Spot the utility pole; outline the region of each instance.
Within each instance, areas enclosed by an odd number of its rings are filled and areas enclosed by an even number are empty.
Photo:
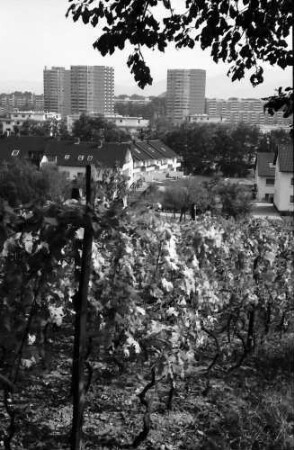
[[[79,282],[79,287],[75,304],[75,329],[73,353],[72,378],[73,410],[73,414],[71,440],[71,450],[82,450],[82,437],[83,415],[85,403],[84,369],[87,321],[87,312],[88,292],[91,269],[92,248],[93,236],[91,213],[92,192],[91,183],[91,165],[86,165],[86,195],[85,218],[81,270]]]

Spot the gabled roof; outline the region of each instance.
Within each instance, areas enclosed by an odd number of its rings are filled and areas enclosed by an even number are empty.
[[[156,149],[159,155],[164,158],[175,158],[179,156],[170,148],[161,141],[159,140],[150,140],[149,142],[152,147]]]
[[[269,167],[271,166],[269,165],[274,163],[275,155],[274,153],[266,152],[268,153],[263,152],[261,153],[257,153],[257,172],[258,176],[263,177],[274,177],[275,175],[275,167]]]
[[[134,161],[143,161],[155,159],[175,158],[179,156],[171,149],[159,140],[149,140],[147,141],[136,141],[133,146],[132,150],[132,154]]]
[[[45,152],[45,156],[52,156],[57,157],[57,165],[62,166],[69,166],[74,167],[84,166],[88,164],[94,164],[98,165],[100,164],[113,167],[115,164],[122,165],[125,160],[127,151],[132,145],[128,143],[105,143],[101,144],[90,142],[85,142],[75,143],[71,141],[58,141],[54,140],[47,145]]]
[[[18,137],[12,136],[14,137],[8,137],[0,138],[0,161],[7,161],[11,160],[16,157],[23,157],[25,158],[29,156],[33,153],[38,153],[43,154],[45,150],[47,143],[50,139],[50,138],[41,137],[37,136],[24,136]]]
[[[279,144],[277,153],[275,159],[275,163],[278,158],[280,172],[294,173],[293,172],[293,145],[280,145]]]
[[[146,141],[137,141],[134,143],[134,147],[132,153],[132,154],[134,161],[145,161],[149,160],[158,159],[157,157],[158,157],[156,150]]]
[[[21,150],[22,153],[27,153],[31,151],[44,151],[45,148],[48,141],[52,140],[48,137],[34,136],[21,136],[19,137],[13,136],[11,137],[6,137],[0,138],[0,153],[5,151],[5,149],[11,151],[15,149]]]
[[[84,166],[88,164],[105,165],[103,166],[112,167],[116,164],[121,165],[125,162],[127,150],[130,150],[134,161],[140,161],[155,160],[169,158],[178,158],[177,154],[159,140],[142,141],[138,141],[134,143],[125,143],[107,142],[102,144],[93,142],[79,142],[59,140],[47,137],[27,136],[19,137],[7,137],[0,140],[0,160],[9,160],[13,158],[12,151],[19,150],[17,157],[25,157],[33,153],[41,153],[48,157],[52,157],[56,158],[57,165],[61,166],[74,167]]]

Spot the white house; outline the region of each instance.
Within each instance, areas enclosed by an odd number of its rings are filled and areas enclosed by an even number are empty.
[[[275,187],[275,169],[274,162],[275,154],[270,152],[266,153],[257,153],[256,166],[256,172],[255,172],[257,191],[257,200],[261,201],[272,202],[274,197]]]
[[[129,132],[132,135],[138,132],[142,129],[144,129],[148,128],[149,124],[149,120],[144,119],[141,117],[122,116],[122,115],[115,114],[113,115],[105,115],[105,119],[112,122],[119,128],[125,131],[125,132]]]
[[[288,214],[294,211],[294,182],[293,159],[293,145],[280,145],[277,152],[274,160],[275,166],[275,175],[274,198],[274,204],[278,211],[283,214]]]

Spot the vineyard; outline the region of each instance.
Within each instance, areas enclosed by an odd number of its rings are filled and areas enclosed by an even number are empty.
[[[166,221],[159,214],[139,207],[122,209],[114,200],[108,208],[101,204],[84,206],[73,199],[61,204],[51,203],[44,206],[13,209],[3,201],[0,212],[0,447],[6,450],[37,449],[114,449],[135,448],[161,450],[193,449],[290,450],[294,442],[293,379],[294,321],[293,286],[294,234],[281,223],[252,219],[235,220],[204,214],[192,222]]]

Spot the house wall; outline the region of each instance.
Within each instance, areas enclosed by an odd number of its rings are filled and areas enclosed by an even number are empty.
[[[65,166],[59,165],[58,168],[59,171],[65,173],[68,179],[72,180],[81,176],[84,176],[86,171],[85,166]],[[126,154],[126,158],[121,170],[122,173],[128,178],[127,183],[127,188],[132,184],[134,180],[133,167],[133,158],[129,149]],[[48,164],[57,164],[57,159],[50,161],[45,154],[42,158],[40,165],[41,167]],[[97,180],[102,179],[102,170],[98,169],[93,175]]]
[[[68,179],[71,180],[72,180],[81,176],[84,176],[86,171],[86,167],[84,166],[79,167],[63,166],[58,166],[58,170],[61,172],[65,173]]]
[[[35,111],[20,111],[16,112],[10,113],[4,118],[0,118],[0,132],[4,134],[9,134],[14,132],[14,127],[20,128],[28,120],[39,122],[45,122],[46,120],[50,120],[54,119],[60,122],[61,118],[61,115],[56,113],[47,113]]]
[[[294,176],[293,173],[280,172],[279,167],[279,160],[277,160],[276,167],[276,177],[274,197],[274,204],[278,210],[278,211],[283,212],[294,212],[294,203],[290,203],[290,196],[294,195],[293,189],[293,185],[291,185],[291,181]]]
[[[256,177],[257,193],[257,200],[262,201],[260,200],[265,200],[266,194],[273,195],[274,195],[275,191],[275,185],[266,185],[266,179],[271,177],[261,177],[257,175]]]
[[[133,171],[134,175],[134,179],[137,180],[141,178],[145,178],[145,181],[150,182],[154,180],[162,180],[177,173],[176,177],[182,172],[176,172],[181,165],[176,158],[157,159],[145,161],[144,162],[140,161],[135,162]]]
[[[121,170],[122,174],[126,176],[127,177],[127,181],[126,183],[128,188],[130,187],[134,180],[134,165],[132,155],[130,150],[127,150],[125,162],[123,165]]]

